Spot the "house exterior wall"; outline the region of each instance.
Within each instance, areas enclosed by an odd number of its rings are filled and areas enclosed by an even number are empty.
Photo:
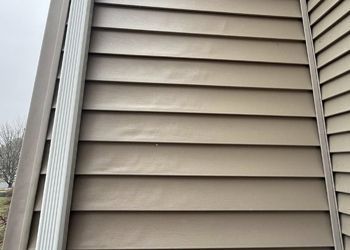
[[[204,0],[156,0],[152,1],[96,0],[94,6],[79,138],[67,243],[67,249],[148,249],[297,248],[330,249],[334,247],[314,106],[299,0],[221,0],[219,4]],[[14,241],[7,249],[35,249],[48,158],[57,98],[53,97],[46,139],[38,179],[34,205],[26,210],[32,220],[28,243],[25,248],[17,248]],[[56,85],[56,96],[60,77],[58,71]]]
[[[350,1],[316,1],[310,0],[308,3],[310,20],[313,36],[322,94],[326,122],[334,173],[340,216],[344,238],[345,248],[350,250],[350,139],[350,80],[350,8]]]

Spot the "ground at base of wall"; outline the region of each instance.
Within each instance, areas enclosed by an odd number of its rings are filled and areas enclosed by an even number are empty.
[[[11,191],[10,191],[6,189],[0,189],[0,249],[2,249],[6,225],[7,220],[7,216],[11,199]]]

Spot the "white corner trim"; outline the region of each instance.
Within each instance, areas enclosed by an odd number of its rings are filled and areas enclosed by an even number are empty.
[[[328,141],[322,100],[318,73],[312,36],[308,13],[306,0],[300,0],[300,4],[302,15],[303,25],[306,43],[307,53],[311,78],[315,110],[317,122],[318,132],[320,143],[323,166],[327,194],[333,238],[335,250],[343,250],[344,246],[343,247],[342,235],[340,225],[335,189],[333,177],[333,173]]]
[[[66,233],[69,217],[72,183],[74,173],[77,141],[79,132],[82,97],[84,86],[86,64],[89,40],[91,16],[93,0],[71,0],[62,65],[61,76],[59,83],[57,101],[52,132],[49,156],[40,217],[36,247],[37,250],[62,250],[65,246]]]

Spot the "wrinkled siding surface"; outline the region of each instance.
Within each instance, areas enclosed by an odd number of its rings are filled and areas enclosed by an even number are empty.
[[[67,249],[161,249],[298,248],[329,249],[333,247],[328,207],[323,174],[299,2],[295,0],[282,1],[276,0],[235,1],[221,0],[219,5],[209,1],[182,0],[150,1],[96,0],[87,70],[78,154],[68,236]],[[47,164],[44,159],[36,202],[29,248],[34,248],[37,223],[40,216],[41,199]],[[49,149],[50,131],[46,142]],[[56,102],[52,106],[53,117]]]

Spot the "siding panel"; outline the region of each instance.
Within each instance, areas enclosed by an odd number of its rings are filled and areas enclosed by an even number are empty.
[[[350,133],[343,133],[339,134],[329,135],[329,140],[330,148],[331,152],[350,152]]]
[[[87,212],[83,213],[71,213],[71,232],[68,239],[68,249],[157,249],[176,248],[180,249],[187,248],[209,248],[270,247],[331,246],[332,242],[329,223],[329,216],[325,213],[222,213],[142,213],[120,212],[106,213]]]
[[[270,62],[284,63],[307,64],[305,45],[299,42],[279,41],[266,40],[262,41],[247,39],[218,38],[198,36],[182,36],[171,34],[167,34],[144,32],[116,31],[95,29],[92,33],[90,49],[90,52],[94,53],[115,54],[145,56],[175,57],[186,58],[215,59],[245,61]]]
[[[319,145],[316,125],[314,119],[271,118],[236,116],[184,115],[176,114],[158,114],[146,113],[84,112],[82,116],[82,123],[80,136],[80,140],[89,141],[120,141],[180,143],[248,144],[279,145],[294,145],[317,146]]]
[[[100,81],[144,82],[150,83],[173,84],[198,85],[225,86],[251,87],[268,88],[295,89],[311,89],[311,83],[308,68],[304,66],[249,63],[227,62],[216,62],[193,60],[148,58],[99,56],[91,55],[88,64],[87,80]]]
[[[138,30],[157,31],[181,33],[202,34],[222,36],[254,37],[259,38],[289,39],[292,40],[304,40],[302,25],[299,20],[289,19],[280,19],[260,17],[252,17],[236,15],[223,15],[204,13],[194,13],[144,8],[117,7],[97,5],[95,9],[93,24],[94,27],[112,28]]]
[[[350,96],[349,94],[350,86],[349,82],[350,78],[350,56],[349,52],[350,48],[350,0],[342,1],[324,1],[316,7],[310,12],[310,18],[315,18],[315,12],[319,18],[312,27],[313,34],[320,80],[322,95],[324,102],[324,110],[329,138],[330,149],[332,153],[331,156],[333,167],[335,174],[335,183],[340,214],[341,228],[344,235],[345,249],[348,249],[349,235],[350,224],[348,207],[350,206],[349,200],[350,194],[350,128]]]
[[[347,236],[345,237],[350,237],[350,215],[345,214],[341,214],[341,218],[342,222],[343,233]]]
[[[340,95],[335,98],[333,98],[324,102],[325,116],[330,116],[345,112],[350,111],[350,92],[342,95]]]
[[[324,50],[317,55],[317,59],[318,67],[322,67],[331,62],[337,59],[341,56],[344,55],[350,51],[350,36],[345,36],[329,47],[325,50]]]
[[[174,112],[193,113],[230,114],[263,115],[293,116],[308,117],[314,117],[314,110],[311,92],[270,90],[235,88],[223,88],[211,87],[168,85],[149,84],[109,83],[96,83],[90,82],[86,84],[84,104],[83,105],[84,109],[91,110],[130,111]]]
[[[339,172],[349,172],[350,174],[350,164],[349,166],[350,158],[350,154],[346,153],[339,153],[335,154],[332,154],[333,165],[334,171]]]
[[[327,130],[328,134],[332,134],[337,133],[350,131],[350,113],[346,113],[342,114],[334,116],[327,118]]]
[[[67,250],[80,249],[111,249],[116,246],[120,249],[168,249],[170,245],[175,249],[184,249],[188,246],[195,248],[207,249],[236,248],[257,248],[285,250],[304,250],[308,249],[319,250],[331,250],[332,239],[327,228],[329,223],[327,214],[321,212],[316,214],[304,213],[246,213],[242,212],[238,213],[177,213],[171,212],[154,214],[154,213],[131,213],[123,212],[115,213],[107,212],[103,213],[91,212],[78,213],[74,211],[71,215],[72,234],[69,234]],[[34,213],[32,233],[29,243],[28,249],[35,249],[36,230],[40,213]],[[236,237],[242,229],[244,237]],[[292,240],[289,234],[294,231]],[[162,241],[157,241],[160,234]],[[313,247],[320,245],[329,247]],[[318,241],[320,235],[323,241]],[[287,248],[290,244],[294,248]],[[303,234],[305,228],[309,229]],[[222,228],[227,229],[222,232]],[[266,228],[271,228],[267,232]],[[321,231],[325,230],[328,234]]]
[[[225,13],[238,14],[261,15],[273,16],[294,17],[300,17],[300,8],[297,0],[293,0],[282,2],[278,0],[250,0],[248,4],[246,0],[221,0],[219,4],[210,0],[155,0],[151,1],[145,0],[135,0],[131,1],[127,0],[96,0],[95,2],[99,3],[118,4],[118,5],[133,6],[154,7],[158,8],[173,9],[195,11],[201,11]]]
[[[343,249],[348,250],[350,249],[350,237],[348,236],[344,236],[344,246],[345,248]]]
[[[342,213],[349,214],[350,216],[350,194],[340,193],[338,195],[339,211]]]
[[[341,1],[339,0],[326,0],[328,1],[323,1],[317,8],[310,13],[310,21],[311,25],[315,24],[317,22],[323,17],[333,8]]]
[[[248,178],[188,177],[157,177],[121,176],[117,177],[95,176],[77,176],[75,180],[74,193],[71,210],[76,211],[247,211],[308,211],[323,211],[328,209],[324,184],[322,179],[264,178]],[[40,211],[42,191],[39,191],[36,207]],[[274,192],[276,185],[280,187],[278,192]],[[40,185],[41,190],[44,185]]]
[[[350,91],[350,84],[348,84],[350,80],[350,73],[347,73],[326,83],[321,85],[322,95],[324,99],[327,99],[343,93]]]
[[[336,61],[324,67],[319,70],[320,82],[322,84],[347,72],[350,70],[349,68],[350,62],[350,54],[349,54],[342,57]]]
[[[350,30],[350,23],[349,25],[350,20],[350,16],[348,16],[336,23],[328,30],[321,35],[317,37],[314,41],[315,50],[316,54],[325,49],[333,43],[335,42],[342,37],[348,35],[348,34]]]
[[[311,11],[319,5],[322,1],[320,0],[309,0],[307,1],[308,5],[308,9],[309,13]]]
[[[350,193],[350,184],[349,186],[350,180],[350,175],[346,175],[341,173],[337,173],[335,174],[336,184],[336,190],[340,192],[346,193]]]
[[[81,175],[119,175],[190,176],[226,176],[295,177],[323,177],[323,171],[321,163],[321,157],[318,148],[314,147],[243,146],[223,145],[203,145],[140,143],[116,143],[94,142],[80,142],[77,159],[76,174]],[[345,164],[346,159],[339,159],[339,169]],[[45,160],[43,166],[42,174],[46,173]]]
[[[313,13],[317,11],[323,7],[325,7],[328,9],[322,10],[323,13],[327,13],[327,15],[322,16],[323,17],[318,20],[320,21],[312,27],[313,31],[313,35],[315,39],[317,37],[335,24],[345,16],[349,13],[350,6],[350,2],[347,0],[340,1],[338,0],[326,0],[328,1],[323,1],[323,2],[315,11],[311,13],[310,18]],[[333,10],[332,7],[336,7]],[[321,15],[317,15],[319,16],[321,17]]]

